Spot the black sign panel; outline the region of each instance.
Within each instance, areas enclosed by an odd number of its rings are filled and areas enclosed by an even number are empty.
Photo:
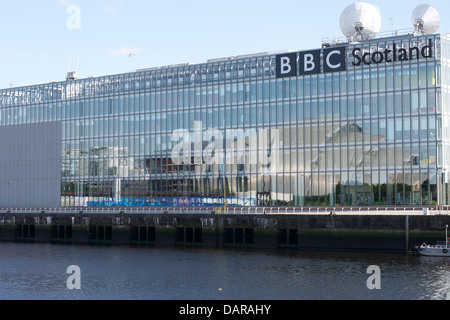
[[[324,73],[343,71],[347,70],[346,69],[346,58],[345,60],[346,48],[344,47],[340,47],[338,48],[332,48],[326,49],[323,51],[324,67]]]
[[[302,52],[299,53],[300,59],[300,66],[299,75],[304,75],[315,74],[320,73],[320,66],[321,68],[320,59],[320,55],[321,51],[320,50],[314,50],[316,51]]]
[[[296,76],[297,74],[297,53],[289,53],[282,55],[278,55],[276,58],[276,74],[277,78],[285,77],[289,77]]]
[[[308,75],[321,73],[323,65],[323,73],[343,71],[346,70],[346,47],[337,47],[335,48],[329,48],[322,50],[317,50],[294,53],[288,53],[276,56],[276,61],[277,65],[276,70],[276,74],[277,78],[297,76],[298,75]]]

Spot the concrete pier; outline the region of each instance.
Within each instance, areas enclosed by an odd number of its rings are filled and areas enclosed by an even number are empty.
[[[271,249],[377,251],[407,252],[417,245],[444,240],[444,226],[450,223],[450,217],[447,212],[430,214],[419,211],[373,212],[342,212],[328,211],[307,213],[261,214],[225,214],[221,211],[211,210],[196,213],[183,211],[176,213],[167,210],[160,213],[128,212],[121,210],[100,213],[86,210],[59,211],[43,210],[30,211],[17,209],[0,212],[0,241],[7,242],[60,243],[83,245],[132,245],[155,246],[193,246],[209,248],[240,248]]]

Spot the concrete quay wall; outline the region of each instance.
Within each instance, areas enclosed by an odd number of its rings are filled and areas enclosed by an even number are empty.
[[[210,248],[296,249],[301,250],[387,251],[406,252],[423,243],[433,244],[437,241],[445,240],[445,225],[450,223],[449,214],[397,213],[380,213],[376,214],[347,213],[259,214],[217,214],[213,212],[197,214],[189,213],[126,213],[122,211],[115,213],[89,213],[80,211],[68,213],[50,213],[43,211],[31,213],[11,212],[0,214],[0,242],[61,243],[83,245],[131,245],[154,246],[192,246]]]

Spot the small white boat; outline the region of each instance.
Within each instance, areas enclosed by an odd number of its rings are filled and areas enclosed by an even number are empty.
[[[450,247],[449,249],[450,239],[447,237],[447,233],[448,225],[445,226],[446,232],[446,236],[445,241],[439,241],[434,245],[429,245],[425,244],[425,243],[420,246],[415,247],[417,251],[420,255],[426,256],[445,257],[450,257]]]
[[[425,256],[446,257],[450,257],[449,247],[448,246],[445,242],[442,244],[438,242],[436,245],[429,245],[425,244],[425,243],[420,246],[416,246],[417,252],[421,255]]]

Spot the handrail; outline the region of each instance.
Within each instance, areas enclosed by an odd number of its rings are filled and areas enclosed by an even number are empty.
[[[449,205],[436,207],[434,206],[403,206],[399,207],[391,206],[379,207],[337,207],[333,206],[317,207],[306,206],[294,207],[279,206],[259,207],[244,207],[228,206],[226,210],[227,214],[237,215],[250,214],[256,215],[275,214],[279,215],[298,214],[336,214],[393,214],[416,215],[425,214],[449,214],[450,209]],[[34,214],[38,215],[53,214],[129,214],[198,214],[225,213],[224,207],[207,207],[181,206],[179,207],[0,207],[0,215],[11,214]]]

